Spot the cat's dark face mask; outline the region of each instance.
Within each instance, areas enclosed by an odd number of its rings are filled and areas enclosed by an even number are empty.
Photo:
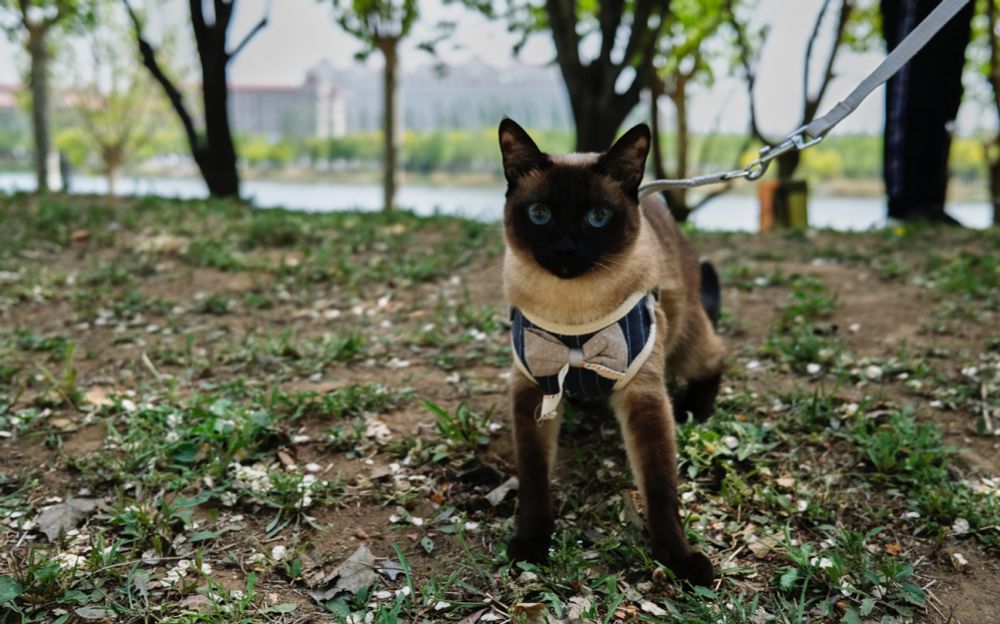
[[[569,279],[597,270],[613,271],[623,254],[634,242],[639,230],[638,193],[650,140],[649,130],[644,124],[631,129],[606,153],[551,157],[541,152],[523,129],[508,118],[501,123],[499,131],[504,170],[508,183],[505,224],[508,243],[518,252],[531,257],[542,268],[560,278]]]

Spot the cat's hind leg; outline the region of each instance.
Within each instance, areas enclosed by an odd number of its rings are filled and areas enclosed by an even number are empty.
[[[674,397],[675,414],[683,420],[689,414],[700,423],[712,415],[721,383],[724,354],[723,347],[704,309],[697,309],[681,342],[674,350],[668,362],[667,370],[673,377],[688,381],[686,387]]]

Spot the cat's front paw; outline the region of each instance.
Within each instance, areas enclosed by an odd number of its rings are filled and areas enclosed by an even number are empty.
[[[515,536],[508,542],[507,549],[508,559],[512,562],[523,561],[528,563],[537,564],[545,562],[548,557],[548,553],[551,542],[550,537],[534,538],[528,538]]]
[[[714,579],[714,570],[710,559],[701,552],[691,552],[686,556],[680,559],[667,560],[666,565],[674,574],[677,581],[697,586],[709,587]]]

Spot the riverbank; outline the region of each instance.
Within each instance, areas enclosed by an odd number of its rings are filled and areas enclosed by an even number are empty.
[[[382,182],[381,169],[359,170],[322,170],[309,167],[279,167],[242,168],[240,173],[243,180],[271,183],[362,185],[376,185]],[[402,171],[399,177],[400,186],[431,186],[445,188],[503,188],[505,182],[499,171],[493,173],[487,172],[437,171],[427,174]],[[883,182],[879,179],[829,178],[811,181],[813,193],[825,197],[866,198],[881,198],[884,194]],[[198,171],[192,166],[141,166],[127,169],[123,175],[127,178],[138,178],[186,181],[199,179]],[[985,179],[956,179],[949,182],[949,199],[959,202],[986,202],[988,198],[988,186]],[[737,184],[731,192],[737,195],[756,195],[755,184]],[[30,175],[32,170],[28,167],[0,169],[0,175]],[[100,171],[78,170],[77,175],[90,179],[102,177]]]
[[[381,184],[306,183],[248,180],[243,183],[243,195],[257,207],[290,209],[313,212],[326,212],[346,209],[376,211],[382,208]],[[400,188],[397,198],[399,206],[421,215],[441,214],[492,222],[502,218],[503,187],[440,186],[408,184]],[[885,226],[885,206],[882,197],[846,197],[824,195],[819,188],[810,198],[809,222],[812,227],[840,230],[864,230]],[[748,183],[736,192],[719,197],[693,214],[691,222],[700,229],[755,232],[759,225],[757,196],[748,193],[756,188]],[[155,196],[197,200],[207,195],[203,182],[196,178],[126,178],[119,180],[118,191],[125,196]],[[992,206],[985,202],[956,201],[949,202],[949,213],[968,227],[983,229],[992,223]],[[76,194],[102,196],[108,190],[104,178],[79,176],[73,178],[72,189]],[[34,188],[34,177],[28,173],[0,175],[0,192],[27,191]]]

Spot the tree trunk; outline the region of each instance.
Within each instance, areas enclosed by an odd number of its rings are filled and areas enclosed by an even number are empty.
[[[993,225],[997,226],[1000,225],[1000,153],[997,157],[989,162],[989,179],[991,199],[993,206]]]
[[[196,155],[197,162],[212,196],[238,198],[240,191],[240,183],[237,169],[236,154],[231,132],[228,107],[227,64],[228,59],[224,39],[217,49],[213,46],[210,54],[203,54],[201,59],[203,82],[202,89],[205,114],[206,144],[207,148],[200,158]]]
[[[107,196],[112,197],[116,195],[117,183],[125,158],[125,148],[124,144],[118,143],[110,143],[102,146],[100,151],[101,155],[102,166],[105,176],[107,184]]]
[[[107,196],[112,197],[116,196],[117,185],[117,181],[119,177],[120,169],[117,165],[108,164],[105,168],[105,174],[107,182]]]
[[[651,145],[654,174],[657,179],[664,179],[668,177],[663,161],[662,146],[662,139],[659,121],[659,110],[658,106],[660,97],[663,95],[663,84],[658,76],[654,76],[651,83],[650,90],[650,99]]]
[[[383,90],[384,109],[383,130],[383,186],[384,208],[387,212],[395,208],[396,174],[397,176],[396,105],[397,39],[391,38],[381,41],[380,46],[385,60]]]
[[[675,157],[677,162],[676,177],[685,179],[689,174],[690,133],[687,116],[686,85],[687,78],[679,72],[675,79],[676,83],[673,90],[670,94],[670,98],[675,107],[676,125],[676,142]],[[667,195],[668,204],[676,221],[681,222],[686,222],[692,210],[688,202],[688,188],[679,187],[670,190]]]
[[[792,150],[776,158],[778,170],[778,178],[783,181],[793,180],[801,160],[801,153],[797,150]]]
[[[616,133],[629,111],[620,114],[616,109],[621,107],[609,105],[608,98],[596,97],[589,93],[578,91],[575,95],[571,93],[571,101],[576,131],[576,142],[575,151],[580,152],[602,152],[608,150],[614,142]]]
[[[30,56],[30,78],[32,117],[35,153],[35,169],[38,193],[48,192],[48,158],[51,147],[50,134],[49,94],[48,73],[49,52],[46,43],[46,30],[39,28],[29,31],[28,48]]]
[[[689,161],[690,135],[687,116],[686,87],[686,78],[679,74],[676,78],[676,85],[670,96],[676,110],[676,130],[677,134],[676,143],[677,177],[682,178],[687,177],[689,172]]]

